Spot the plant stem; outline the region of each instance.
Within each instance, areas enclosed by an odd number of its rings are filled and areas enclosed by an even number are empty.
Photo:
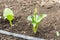
[[[33,32],[36,34],[38,28],[38,24],[35,25],[37,26],[33,26]]]
[[[12,27],[12,22],[10,20],[10,24]]]

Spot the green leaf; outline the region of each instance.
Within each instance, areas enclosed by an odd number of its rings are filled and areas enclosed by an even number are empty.
[[[35,16],[37,12],[37,8],[35,8],[34,10],[34,14]]]
[[[7,18],[10,22],[11,21],[15,18],[11,15],[8,15]]]
[[[35,25],[37,24],[33,22],[32,25],[33,23],[33,27],[37,26]]]
[[[28,16],[27,19],[27,20],[32,21],[32,16]]]
[[[13,11],[11,9],[7,8],[5,8],[3,12],[3,15],[5,19],[6,19],[8,15],[10,15],[14,16],[13,13]]]
[[[37,20],[37,22],[41,22],[39,21],[43,20],[43,17],[44,19],[47,15],[48,14],[43,14],[39,16]]]
[[[40,16],[36,15],[35,22],[37,22],[39,17]]]

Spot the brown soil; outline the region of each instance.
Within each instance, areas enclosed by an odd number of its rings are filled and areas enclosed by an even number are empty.
[[[12,27],[10,26],[8,21],[3,19],[0,19],[0,29],[1,29],[11,32],[15,33],[28,35],[32,36],[46,39],[51,40],[49,39],[54,40],[60,40],[60,35],[58,38],[55,33],[57,31],[59,31],[60,33],[60,5],[59,7],[60,4],[57,3],[55,4],[51,7],[46,7],[44,6],[42,7],[36,2],[40,0],[0,0],[0,15],[2,16],[4,8],[7,7],[11,8],[14,12],[15,18],[13,21],[13,25],[15,26]],[[27,18],[28,15],[32,15],[35,7],[39,8],[38,9],[38,14],[41,15],[39,14],[44,13],[48,15],[45,19],[44,17],[44,21],[43,19],[39,26],[38,30],[36,34],[34,34],[32,30],[32,26],[31,22],[28,21]],[[24,39],[18,38],[10,36],[0,34],[0,40],[26,40]]]

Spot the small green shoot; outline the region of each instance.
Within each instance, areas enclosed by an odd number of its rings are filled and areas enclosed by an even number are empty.
[[[14,19],[14,15],[12,10],[9,8],[5,8],[3,12],[3,16],[5,20],[6,18],[10,23],[11,27],[12,25],[12,20]]]
[[[32,22],[33,28],[33,32],[36,34],[38,27],[39,21],[40,23],[42,19],[43,21],[43,17],[44,19],[47,15],[48,14],[43,14],[39,15],[41,16],[37,15],[37,8],[35,8],[34,11],[34,15],[32,16],[28,16],[27,19]]]

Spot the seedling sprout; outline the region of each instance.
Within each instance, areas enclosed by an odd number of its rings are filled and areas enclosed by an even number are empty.
[[[6,18],[10,23],[11,27],[12,25],[12,20],[14,19],[14,15],[12,10],[9,8],[5,8],[3,12],[3,16],[5,20]]]
[[[38,25],[43,19],[44,18],[48,15],[47,14],[43,14],[39,15],[41,16],[37,15],[37,8],[35,8],[34,11],[34,13],[32,17],[31,15],[27,17],[28,20],[32,22],[33,28],[33,32],[36,34],[38,27]]]

